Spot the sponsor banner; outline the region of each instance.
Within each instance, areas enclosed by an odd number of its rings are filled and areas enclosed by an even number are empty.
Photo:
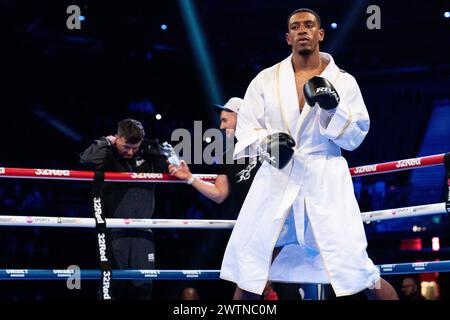
[[[26,278],[28,274],[28,269],[6,269],[5,271],[6,275],[7,275],[11,278]]]
[[[201,276],[202,272],[199,270],[185,270],[181,273],[187,278],[199,278]]]
[[[95,197],[93,198],[94,210],[94,215],[98,226],[100,224],[105,225],[105,221],[103,217],[103,214],[101,202],[101,198],[99,197]]]
[[[421,166],[422,163],[421,162],[422,158],[414,158],[416,159],[412,159],[400,160],[396,162],[396,168],[404,168],[408,167]]]
[[[83,224],[83,220],[82,220],[78,218],[70,218],[58,217],[57,222],[59,224]]]
[[[111,294],[111,270],[103,270],[102,273],[102,294],[103,300],[110,300],[112,299]]]
[[[8,216],[9,217],[1,216],[0,216],[0,223],[5,224],[14,224],[19,220],[17,219],[21,217],[14,217]]]
[[[158,278],[159,274],[160,276],[160,271],[158,270],[140,270],[140,273],[146,278]]]
[[[54,275],[59,278],[68,278],[74,274],[75,272],[75,270],[71,269],[54,269],[53,272]]]
[[[393,271],[396,265],[397,264],[383,264],[385,265],[381,265],[380,268],[383,272],[386,272]]]
[[[52,219],[53,221],[52,217],[37,217],[27,216],[26,218],[26,222],[29,224],[49,224],[53,222]]]
[[[371,165],[356,167],[354,170],[354,174],[369,173],[378,171],[377,170],[377,164],[373,165]]]
[[[106,243],[106,234],[102,232],[99,232],[97,235],[98,240],[98,244],[100,259],[101,262],[107,262],[109,261],[108,258],[106,251],[107,250]]]
[[[35,171],[35,175],[40,176],[46,176],[65,177],[70,177],[70,171],[68,170],[64,170],[46,169],[36,169]]]
[[[133,179],[163,179],[164,177],[165,176],[161,173],[132,173],[130,177]]]
[[[426,269],[427,265],[427,263],[425,262],[421,263],[414,263],[412,264],[412,268],[417,271],[421,271]]]
[[[423,205],[421,206],[417,206],[412,209],[412,212],[420,212],[427,211],[433,208],[429,205]]]

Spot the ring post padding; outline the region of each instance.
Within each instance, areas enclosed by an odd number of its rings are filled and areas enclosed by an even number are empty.
[[[93,213],[95,220],[95,230],[99,261],[101,271],[100,294],[102,300],[112,300],[112,293],[111,284],[112,274],[110,262],[111,260],[111,251],[109,241],[107,241],[107,235],[106,220],[103,208],[102,198],[103,194],[104,179],[105,177],[104,172],[95,172],[95,173],[92,185],[92,197]]]
[[[444,157],[444,162],[446,173],[446,198],[445,203],[446,201],[446,207],[447,213],[450,213],[450,152],[448,153],[446,153]]]

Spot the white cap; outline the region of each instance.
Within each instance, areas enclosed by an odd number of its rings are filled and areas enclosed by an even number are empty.
[[[241,106],[243,102],[243,99],[236,97],[232,97],[227,101],[225,105],[221,106],[223,105],[214,104],[214,106],[216,109],[216,111],[220,112],[224,110],[226,111],[238,113]]]

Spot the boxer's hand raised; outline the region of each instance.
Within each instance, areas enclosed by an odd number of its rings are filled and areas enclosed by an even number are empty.
[[[258,145],[258,149],[260,157],[271,164],[273,166],[279,169],[283,169],[291,159],[294,153],[295,141],[289,134],[280,132],[269,135],[260,140]]]
[[[320,108],[327,110],[333,109],[337,107],[339,103],[340,98],[336,90],[332,84],[326,79],[321,77],[315,76],[306,83],[303,88],[304,96],[308,104],[312,107],[317,103]]]

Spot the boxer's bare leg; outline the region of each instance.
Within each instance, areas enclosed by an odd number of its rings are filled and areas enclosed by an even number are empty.
[[[260,300],[262,299],[262,295],[260,295],[247,291],[244,290],[238,287],[237,286],[233,296],[233,300]],[[272,262],[273,262],[280,252],[282,248],[283,247],[278,247],[274,249],[272,257]]]
[[[386,281],[382,278],[380,278],[379,282],[376,284],[374,288],[369,288],[364,291],[367,296],[369,300],[399,300],[398,296],[394,288]]]

